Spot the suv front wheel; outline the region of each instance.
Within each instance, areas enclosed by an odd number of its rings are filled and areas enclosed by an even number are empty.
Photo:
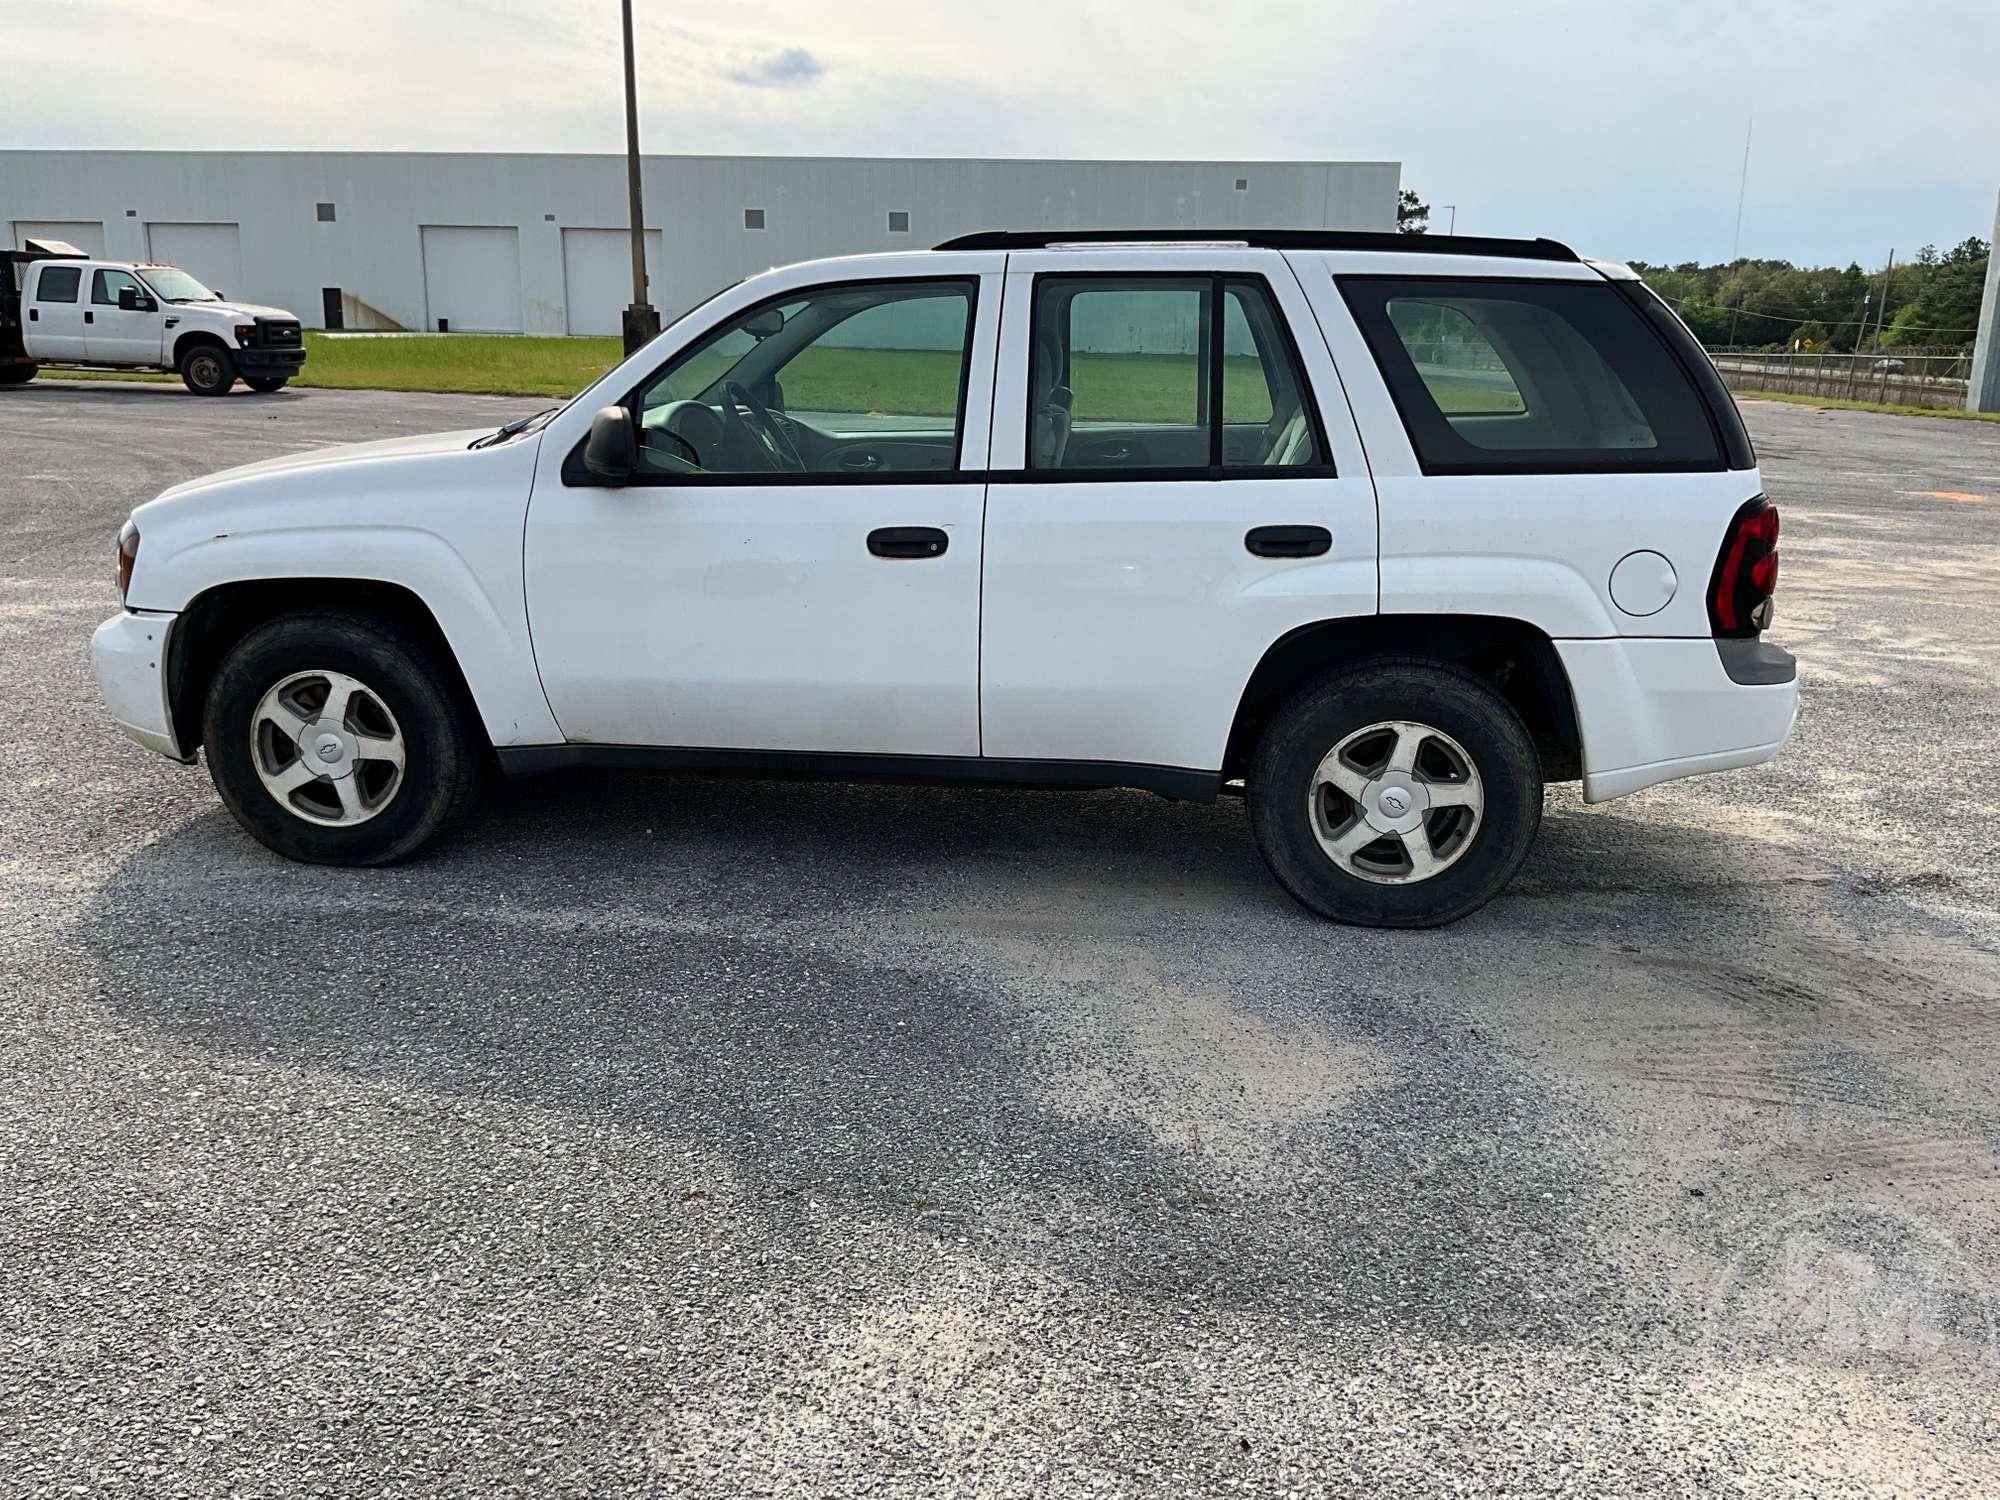
[[[377,865],[405,857],[445,830],[468,810],[480,783],[481,762],[463,695],[434,649],[388,619],[328,609],[283,617],[250,631],[224,658],[208,690],[203,727],[205,754],[217,791],[241,824],[263,844],[295,860],[338,865]]]
[[[1474,911],[1503,889],[1522,862],[1539,826],[1543,795],[1541,767],[1531,736],[1514,710],[1485,680],[1447,663],[1412,659],[1374,660],[1320,679],[1283,702],[1265,727],[1246,780],[1251,821],[1263,855],[1279,882],[1301,903],[1325,917],[1362,926],[1423,927],[1447,923]]]

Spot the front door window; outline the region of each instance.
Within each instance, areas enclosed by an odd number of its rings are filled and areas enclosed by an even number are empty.
[[[885,473],[955,470],[974,302],[973,281],[851,284],[799,293],[742,314],[678,357],[635,397],[641,440],[641,471],[693,478],[702,475],[794,474],[860,478]]]

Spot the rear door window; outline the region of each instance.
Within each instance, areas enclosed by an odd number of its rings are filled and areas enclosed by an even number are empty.
[[[81,277],[81,268],[74,266],[43,265],[37,281],[36,301],[46,303],[75,303],[78,299]]]
[[[1172,472],[1179,477],[1316,476],[1327,473],[1326,448],[1294,344],[1263,280],[1251,276],[1101,275],[1038,275],[1032,321],[1028,449],[1029,468],[1085,479],[1136,478]]]
[[[1725,467],[1718,437],[1703,397],[1652,326],[1609,284],[1468,279],[1344,277],[1338,283],[1385,378],[1426,474],[1720,470]]]

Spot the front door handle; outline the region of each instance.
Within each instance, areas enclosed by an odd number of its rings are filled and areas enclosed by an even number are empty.
[[[84,314],[84,322],[87,324],[94,324],[94,312],[86,310]]]
[[[1320,556],[1331,550],[1332,536],[1327,528],[1311,525],[1271,525],[1254,528],[1245,535],[1245,547],[1254,555],[1275,558],[1298,558]]]
[[[919,526],[877,528],[867,536],[868,550],[877,557],[903,559],[919,559],[941,556],[948,548],[948,535],[940,528]]]

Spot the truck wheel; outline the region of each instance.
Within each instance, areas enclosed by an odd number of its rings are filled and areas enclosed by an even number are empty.
[[[227,350],[215,344],[198,344],[190,348],[181,358],[178,368],[184,383],[191,392],[204,396],[221,396],[228,393],[236,377],[234,362]]]
[[[243,380],[247,387],[254,392],[268,394],[281,390],[288,382],[289,377],[260,377],[244,376]]]
[[[1280,884],[1308,909],[1337,921],[1366,926],[1425,927],[1449,923],[1479,908],[1503,889],[1523,861],[1540,823],[1543,793],[1541,765],[1531,737],[1513,708],[1481,678],[1443,662],[1396,658],[1369,661],[1322,678],[1298,691],[1278,708],[1264,730],[1247,777],[1250,820],[1261,851]]]
[[[328,609],[283,617],[252,630],[222,661],[207,692],[203,725],[205,753],[213,782],[226,805],[251,835],[280,854],[309,863],[360,866],[388,863],[410,855],[466,814],[481,781],[481,763],[469,702],[435,649],[386,618]]]
[[[13,384],[23,384],[33,380],[39,374],[39,366],[33,363],[0,366],[0,385]]]

